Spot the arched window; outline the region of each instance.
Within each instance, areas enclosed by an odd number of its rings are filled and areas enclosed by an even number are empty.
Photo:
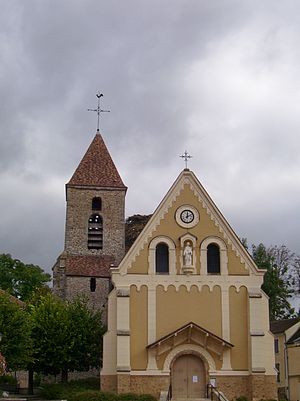
[[[91,292],[95,292],[96,288],[96,278],[94,277],[93,276],[90,280],[90,290]]]
[[[214,243],[210,243],[207,247],[207,273],[212,274],[220,274],[220,250],[218,245]]]
[[[101,211],[102,207],[102,201],[100,197],[94,197],[92,200],[92,210],[96,210]]]
[[[103,245],[103,221],[101,215],[97,213],[91,215],[88,222],[88,248],[91,249],[102,249]]]
[[[156,273],[161,274],[168,274],[169,272],[169,248],[167,244],[163,243],[159,243],[156,247],[156,254],[155,252],[156,258],[156,265],[155,263],[156,269]]]

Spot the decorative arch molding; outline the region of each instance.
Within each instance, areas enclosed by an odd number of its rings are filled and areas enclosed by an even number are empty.
[[[218,245],[220,250],[220,274],[223,275],[228,275],[228,261],[227,248],[225,243],[224,240],[218,237],[214,236],[209,236],[203,240],[200,246],[200,263],[201,267],[200,267],[202,275],[207,275],[207,249],[208,245],[213,243]]]
[[[156,250],[156,246],[160,243],[164,243],[168,245],[169,251],[169,274],[176,274],[176,249],[175,244],[172,239],[166,236],[160,236],[153,238],[149,245],[148,264],[148,274],[151,275],[155,275],[156,273],[156,267],[155,265],[156,261],[155,254]]]
[[[200,357],[203,361],[208,367],[209,374],[216,371],[216,367],[215,362],[213,358],[209,352],[202,347],[194,344],[182,344],[172,350],[167,356],[164,363],[163,368],[163,373],[169,373],[172,365],[173,361],[183,354],[195,354]]]
[[[171,287],[173,287],[176,292],[179,292],[181,288],[185,288],[189,293],[193,287],[197,288],[199,292],[203,290],[204,290],[206,286],[211,294],[213,292],[215,288],[219,288],[221,291],[221,285],[216,284],[212,283],[194,283],[190,282],[185,284],[181,283],[160,283],[157,287],[161,286],[166,293],[170,288]]]
[[[229,287],[229,291],[232,287],[233,291],[234,289],[236,293],[239,293],[243,288],[247,291],[248,291],[247,288],[248,287],[243,284],[239,284],[241,285],[230,285]]]

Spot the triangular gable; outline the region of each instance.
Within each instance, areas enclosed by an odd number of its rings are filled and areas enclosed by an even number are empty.
[[[256,275],[263,275],[264,271],[259,270],[251,257],[229,224],[192,171],[185,169],[180,174],[163,199],[155,211],[147,224],[120,264],[118,269],[113,269],[121,274],[126,274],[129,269],[136,258],[140,253],[151,238],[153,233],[164,218],[180,194],[184,189],[184,185],[188,185],[216,227],[218,228],[219,236],[225,240],[239,258],[246,268]]]
[[[234,345],[214,334],[202,327],[192,322],[190,322],[156,341],[153,343],[148,345],[147,348],[156,348],[158,356],[182,344],[189,343],[193,343],[211,351],[218,355],[221,358],[225,349],[231,349]]]

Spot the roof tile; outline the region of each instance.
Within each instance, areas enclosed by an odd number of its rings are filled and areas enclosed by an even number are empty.
[[[76,276],[99,277],[103,277],[110,278],[110,267],[114,262],[114,258],[110,256],[106,255],[98,256],[78,256],[68,255],[66,258],[65,267],[67,276]]]
[[[87,186],[108,187],[126,189],[126,188],[120,176],[112,159],[100,133],[97,133],[95,136],[88,149],[74,173],[67,186]]]
[[[284,332],[295,324],[300,320],[299,318],[290,318],[292,319],[288,319],[276,321],[272,321],[270,324],[270,329],[273,334],[283,333]]]

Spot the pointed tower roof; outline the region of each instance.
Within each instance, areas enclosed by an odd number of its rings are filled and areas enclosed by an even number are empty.
[[[125,189],[127,188],[124,184],[120,176],[112,159],[100,133],[98,131],[76,170],[67,185],[68,186],[88,186],[105,187]]]

